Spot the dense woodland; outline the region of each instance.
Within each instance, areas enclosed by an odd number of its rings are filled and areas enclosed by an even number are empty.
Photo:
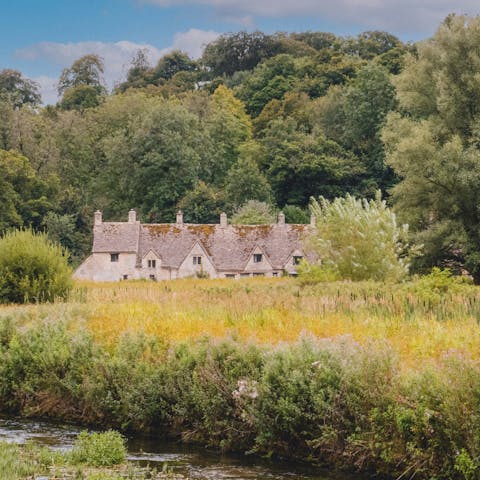
[[[103,79],[103,59],[93,54],[80,58],[63,71],[58,83],[59,103],[43,107],[37,85],[16,70],[0,70],[0,181],[0,231],[21,227],[43,230],[70,250],[75,263],[89,251],[93,210],[100,209],[108,220],[124,220],[130,207],[138,210],[144,222],[172,222],[176,208],[182,208],[186,222],[217,222],[222,210],[233,216],[248,200],[256,200],[252,207],[266,204],[265,215],[282,208],[288,222],[307,223],[310,198],[322,196],[328,199],[348,194],[372,199],[379,189],[394,207],[400,220],[409,223],[413,241],[424,246],[414,268],[426,270],[435,265],[464,266],[480,280],[480,154],[480,19],[451,15],[440,26],[433,38],[417,44],[406,44],[387,32],[369,31],[354,37],[339,37],[327,32],[279,33],[269,35],[259,32],[225,34],[206,46],[202,57],[196,62],[179,50],[169,53],[150,66],[144,51],[137,52],[125,78],[109,93]]]

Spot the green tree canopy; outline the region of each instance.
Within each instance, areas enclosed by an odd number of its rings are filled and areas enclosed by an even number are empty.
[[[238,208],[231,219],[231,223],[235,225],[245,225],[268,224],[275,223],[275,213],[273,207],[265,202],[261,202],[257,200],[248,200],[245,204]]]
[[[403,180],[393,189],[393,200],[400,217],[409,222],[417,233],[430,241],[425,246],[429,258],[436,264],[442,260],[431,255],[434,248],[445,243],[435,239],[436,234],[442,235],[446,227],[448,231],[457,231],[457,240],[450,243],[450,257],[454,250],[462,252],[468,269],[477,283],[480,283],[480,198],[478,186],[480,179],[480,146],[478,139],[480,112],[480,78],[478,74],[480,63],[480,17],[451,16],[445,20],[432,39],[418,45],[418,57],[410,56],[403,71],[395,81],[402,113],[390,114],[383,136],[387,152],[387,161]],[[448,252],[443,251],[441,256],[449,258]]]
[[[23,76],[22,73],[16,70],[8,69],[4,69],[0,71],[0,99],[6,100],[16,108],[19,108],[25,105],[38,106],[41,102],[41,97],[39,91],[39,85],[35,82]]]

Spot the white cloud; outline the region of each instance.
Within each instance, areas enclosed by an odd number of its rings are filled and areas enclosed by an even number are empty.
[[[478,0],[408,0],[279,0],[136,0],[140,3],[154,4],[163,7],[185,5],[199,5],[213,7],[216,13],[225,19],[251,19],[257,17],[272,17],[317,16],[321,19],[347,25],[355,24],[366,29],[384,29],[399,34],[421,34],[425,36],[431,35],[442,20],[450,13],[480,14],[480,6]]]
[[[193,58],[198,58],[201,54],[205,44],[214,40],[220,35],[213,31],[205,31],[197,29],[191,29],[187,31],[175,34],[171,45],[165,48],[160,49],[150,44],[143,44],[126,41],[121,41],[113,43],[93,41],[72,43],[41,42],[16,51],[15,55],[23,60],[42,61],[59,70],[69,66],[77,59],[84,55],[92,53],[97,54],[103,58],[105,67],[105,80],[109,88],[124,78],[130,62],[135,54],[140,49],[145,50],[150,63],[155,64],[161,56],[175,49],[183,50]],[[56,92],[56,84],[58,80],[45,76],[41,76],[34,79],[40,84],[40,89],[44,103],[55,103],[57,99]]]
[[[46,104],[53,104],[57,102],[58,96],[57,91],[57,87],[58,79],[56,78],[45,76],[40,76],[31,79],[39,85],[39,89],[41,94],[43,103]]]

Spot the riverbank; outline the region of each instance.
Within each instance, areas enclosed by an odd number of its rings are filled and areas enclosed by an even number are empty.
[[[0,311],[0,410],[27,415],[38,415],[174,437],[219,449],[300,460],[341,469],[404,478],[471,479],[479,472],[480,432],[480,372],[478,344],[473,342],[480,334],[476,320],[478,292],[474,287],[448,286],[441,296],[432,288],[428,302],[416,286],[388,286],[357,284],[337,284],[300,288],[294,282],[205,282],[153,285],[149,283],[125,285],[89,287],[84,298],[106,296],[103,301],[36,307],[8,307]],[[203,322],[208,336],[194,335],[179,339],[170,337],[174,320],[182,331],[195,330],[208,309],[226,314],[230,303],[230,334],[211,336],[212,320]],[[128,319],[124,312],[119,318],[117,331],[109,337],[98,328],[102,312],[122,312],[126,304],[133,306]],[[417,332],[417,337],[402,340],[409,346],[429,335],[433,338],[423,348],[436,347],[415,357],[418,349],[401,349],[402,334]],[[288,328],[289,314],[293,330],[306,318],[304,331],[296,341],[278,338],[280,330]],[[149,319],[144,330],[138,322],[150,312],[161,311],[160,305],[177,318],[163,323],[165,312]],[[238,333],[249,323],[240,312],[251,312],[250,339]],[[258,330],[271,328],[271,342],[254,339]],[[336,325],[339,334],[319,337],[318,330]],[[200,304],[198,318],[182,314]],[[108,316],[102,321],[114,332],[115,318]],[[282,312],[284,321],[275,329],[278,311]],[[209,305],[196,303],[209,297]],[[187,305],[185,290],[193,301]],[[137,299],[148,294],[152,301]],[[251,300],[242,307],[241,298]],[[341,331],[350,325],[350,333]]]
[[[167,471],[159,472],[154,468],[142,467],[122,459],[103,458],[103,462],[98,462],[98,457],[78,458],[78,445],[71,451],[56,451],[46,447],[41,447],[33,443],[18,445],[0,441],[0,480],[23,480],[27,479],[50,480],[122,480],[126,479],[135,480],[149,479],[154,480],[185,480],[185,476]],[[106,444],[108,447],[114,449],[115,445]]]

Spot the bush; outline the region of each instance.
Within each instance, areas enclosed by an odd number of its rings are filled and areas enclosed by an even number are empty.
[[[119,433],[112,430],[101,433],[89,433],[85,431],[81,432],[75,443],[71,453],[72,461],[76,463],[83,463],[92,466],[110,466],[122,463],[126,460],[127,452],[124,437]]]
[[[67,262],[67,254],[65,250],[48,240],[46,234],[36,233],[29,230],[17,230],[5,234],[0,240],[0,303],[51,302],[58,298],[66,298],[72,286],[71,275],[71,270]]]
[[[415,252],[406,243],[408,225],[398,226],[395,215],[387,206],[378,193],[376,200],[360,200],[348,195],[344,198],[337,198],[331,202],[321,197],[319,202],[312,199],[311,210],[316,219],[317,228],[309,235],[309,245],[321,261],[321,266],[336,274],[339,278],[357,281],[362,280],[400,280],[408,273],[409,257]]]

